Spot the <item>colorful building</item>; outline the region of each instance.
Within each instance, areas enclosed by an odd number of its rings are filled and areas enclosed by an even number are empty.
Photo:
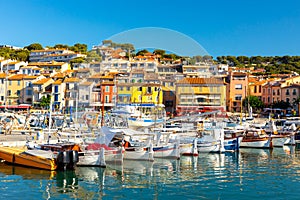
[[[179,115],[187,113],[197,113],[205,111],[217,110],[226,111],[226,84],[222,79],[212,78],[184,78],[176,83],[176,99],[177,105],[176,110]]]
[[[247,73],[239,72],[230,72],[227,79],[228,86],[227,89],[227,102],[226,107],[227,105],[227,111],[234,112],[241,112],[242,108],[242,100],[246,98],[249,94],[248,87],[248,77]]]

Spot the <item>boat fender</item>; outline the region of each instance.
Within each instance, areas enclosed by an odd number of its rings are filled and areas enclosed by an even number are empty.
[[[69,152],[65,151],[61,152],[59,152],[57,156],[57,160],[58,164],[66,164],[70,163],[70,159]]]
[[[70,150],[69,153],[69,155],[71,162],[75,164],[76,163],[80,160],[79,159],[78,151]]]

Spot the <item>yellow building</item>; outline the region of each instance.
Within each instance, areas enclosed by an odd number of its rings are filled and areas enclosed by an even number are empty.
[[[6,99],[7,105],[18,105],[22,103],[32,103],[32,90],[31,83],[32,81],[37,79],[39,77],[35,76],[31,76],[22,74],[15,74],[8,77],[7,92],[7,101]]]
[[[281,86],[284,87],[294,84],[299,84],[300,82],[300,76],[293,76],[285,79],[283,79],[283,82]]]
[[[156,84],[151,83],[147,84],[136,84],[132,85],[132,92],[131,99],[131,103],[138,104],[153,104],[158,105],[163,103],[163,94],[162,89],[160,84]]]
[[[217,110],[225,111],[226,103],[226,83],[224,83],[222,79],[212,78],[184,78],[176,83],[176,97],[177,105],[176,110],[179,115],[185,113],[196,113],[204,111]]]
[[[131,103],[132,89],[132,85],[134,84],[128,83],[118,83],[117,90],[117,104],[129,104]]]
[[[6,83],[6,77],[7,77],[5,73],[0,73],[0,104],[3,105],[5,101]]]
[[[51,91],[51,84],[54,82],[52,78],[42,78],[40,79],[36,79],[36,80],[32,82],[32,90],[33,88],[32,100],[34,105],[39,106],[42,96],[47,97],[47,95],[50,95]]]

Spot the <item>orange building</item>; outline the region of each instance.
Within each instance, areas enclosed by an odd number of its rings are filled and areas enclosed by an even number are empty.
[[[248,77],[247,73],[239,72],[230,72],[230,73],[227,80],[229,84],[228,83],[226,95],[227,97],[227,111],[234,112],[241,112],[242,106],[241,104],[243,99],[248,95]]]

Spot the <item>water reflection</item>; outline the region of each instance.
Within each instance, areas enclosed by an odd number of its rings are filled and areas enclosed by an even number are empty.
[[[20,176],[24,179],[36,179],[38,180],[42,179],[49,180],[53,179],[56,175],[56,172],[52,172],[44,170],[28,168],[24,167],[7,164],[3,162],[0,162],[0,174],[9,175],[15,175]]]
[[[274,148],[273,150],[263,149],[242,149],[238,152],[219,154],[202,154],[197,157],[183,157],[179,160],[165,159],[155,159],[154,162],[125,160],[123,165],[113,165],[106,168],[90,167],[79,167],[74,171],[56,172],[52,173],[48,171],[7,165],[0,162],[0,193],[5,194],[7,198],[14,197],[13,188],[20,188],[30,194],[33,190],[35,195],[32,199],[101,199],[105,198],[114,199],[136,198],[147,199],[177,198],[200,199],[221,199],[238,198],[242,195],[244,199],[251,199],[260,197],[264,199],[269,199],[275,195],[280,199],[289,199],[294,196],[300,184],[300,173],[299,164],[300,150],[292,146],[288,146],[283,148]]]

